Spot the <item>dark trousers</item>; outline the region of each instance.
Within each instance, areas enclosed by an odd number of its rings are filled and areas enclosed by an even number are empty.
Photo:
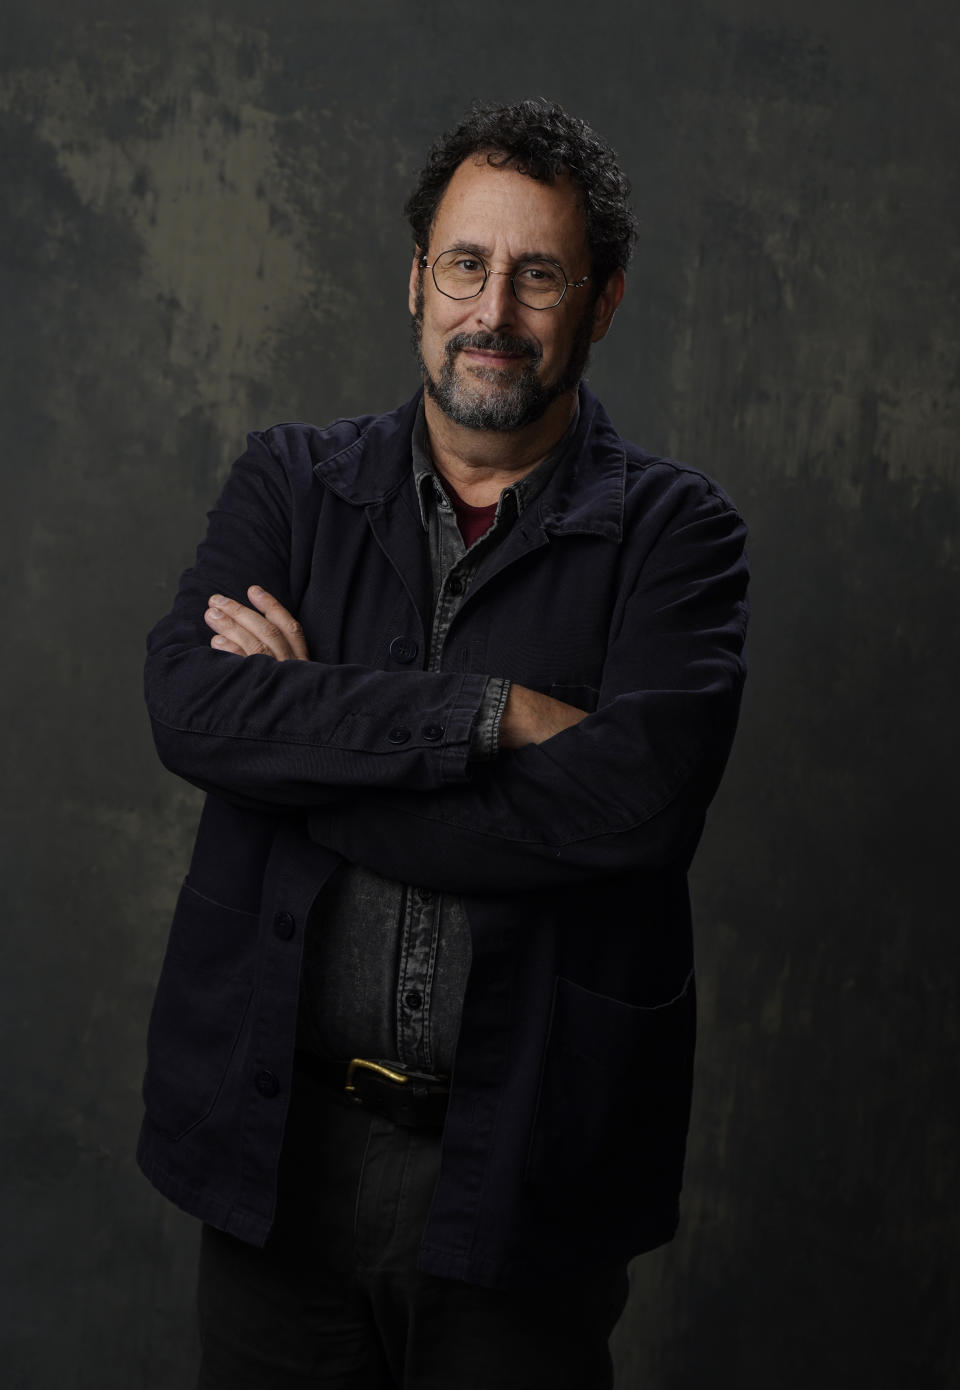
[[[198,1390],[443,1390],[611,1390],[613,1378],[607,1340],[627,1298],[625,1270],[588,1270],[577,1283],[520,1293],[487,1289],[418,1272],[415,1258],[439,1169],[440,1141],[436,1132],[401,1128],[345,1102],[308,1077],[297,1075],[280,1170],[277,1220],[263,1250],[204,1226],[199,1281],[199,1317],[203,1353]]]

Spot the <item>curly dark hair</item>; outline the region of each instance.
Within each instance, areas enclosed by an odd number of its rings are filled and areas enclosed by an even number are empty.
[[[439,203],[455,170],[468,156],[485,152],[492,167],[511,167],[535,179],[551,182],[566,173],[583,195],[595,293],[601,290],[614,270],[627,267],[637,232],[636,219],[628,203],[631,186],[617,163],[614,152],[585,122],[567,113],[559,104],[528,99],[511,105],[474,104],[458,128],[444,134],[432,147],[415,189],[404,206],[417,247],[425,251]]]

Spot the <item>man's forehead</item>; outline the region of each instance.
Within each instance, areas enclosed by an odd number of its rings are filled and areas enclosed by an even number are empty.
[[[517,254],[543,253],[547,250],[569,249],[586,239],[586,223],[580,192],[567,174],[561,174],[551,182],[535,179],[512,166],[490,165],[485,154],[468,158],[455,170],[437,208],[432,230],[444,235],[449,245],[461,245],[481,253],[493,251],[493,242],[504,235],[517,244],[513,248]]]

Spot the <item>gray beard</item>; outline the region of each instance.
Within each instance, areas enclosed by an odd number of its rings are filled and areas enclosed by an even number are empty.
[[[423,375],[425,391],[449,419],[466,428],[499,432],[516,431],[540,419],[554,400],[578,386],[587,364],[591,344],[592,305],[578,326],[567,362],[559,378],[551,385],[544,385],[536,375],[543,356],[538,346],[529,340],[488,333],[458,334],[446,345],[440,376],[435,380],[427,369],[422,353],[423,295],[421,287],[412,324],[413,348]],[[470,379],[456,373],[456,353],[467,347],[524,354],[526,359],[521,371],[512,374],[505,383],[505,373],[495,368],[471,368]],[[494,383],[498,388],[493,394],[483,391],[483,381]]]

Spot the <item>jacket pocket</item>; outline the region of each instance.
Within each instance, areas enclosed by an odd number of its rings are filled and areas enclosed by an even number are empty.
[[[659,1207],[675,1203],[680,1186],[689,1113],[695,1028],[695,1001],[692,971],[676,996],[655,1007],[639,1007],[594,992],[560,976],[556,982],[553,1011],[524,1177],[532,1186],[571,1205],[597,1210]]]
[[[254,987],[258,916],[207,899],[185,882],[180,892],[148,1029],[148,1062],[142,1093],[152,1123],[170,1138],[179,1139],[212,1111],[234,1052]]]

